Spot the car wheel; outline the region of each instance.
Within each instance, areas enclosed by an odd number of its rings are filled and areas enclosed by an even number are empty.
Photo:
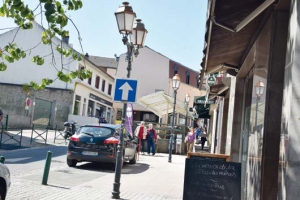
[[[67,165],[70,167],[75,167],[77,164],[77,160],[69,159],[67,159]]]
[[[137,152],[135,152],[133,159],[129,160],[129,163],[132,164],[136,164],[137,158]]]
[[[5,192],[1,187],[0,190],[0,200],[4,200],[6,195],[5,196]]]

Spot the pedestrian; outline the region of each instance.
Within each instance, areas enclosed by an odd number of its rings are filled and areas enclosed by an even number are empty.
[[[189,131],[186,136],[185,139],[185,143],[187,143],[187,152],[192,152],[193,150],[193,148],[195,140],[195,134],[194,129],[195,128],[191,127],[190,126]]]
[[[147,131],[147,152],[149,156],[150,154],[150,148],[152,148],[152,154],[154,157],[155,153],[155,144],[157,141],[157,135],[156,131],[153,127],[153,124],[149,124],[149,127]]]
[[[205,143],[207,140],[207,135],[206,130],[204,127],[201,135],[201,149],[203,150]]]
[[[198,127],[197,126],[195,133],[196,131],[196,144],[200,144],[200,135],[202,131],[202,128]]]
[[[145,126],[145,122],[143,121],[142,120],[140,124],[135,130],[135,134],[138,138],[139,142],[139,147],[141,146],[141,151],[144,156],[145,152],[145,143],[147,134],[147,130]],[[140,150],[140,149],[138,150],[139,152]]]

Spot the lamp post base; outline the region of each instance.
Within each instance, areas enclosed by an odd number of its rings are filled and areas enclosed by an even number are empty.
[[[112,199],[120,199],[120,192],[115,192],[115,191],[112,192]],[[114,187],[117,183],[114,183]],[[119,186],[117,186],[118,188]],[[120,185],[118,184],[118,185]]]

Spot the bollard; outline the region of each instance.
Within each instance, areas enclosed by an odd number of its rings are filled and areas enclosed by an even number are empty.
[[[0,156],[0,163],[4,164],[5,162],[5,157],[4,156]]]
[[[8,118],[9,116],[7,114],[6,118],[5,131],[7,131],[8,127]]]
[[[47,182],[50,168],[52,156],[52,152],[50,151],[48,151],[47,154],[45,166],[43,176],[42,183],[43,185],[47,185]]]

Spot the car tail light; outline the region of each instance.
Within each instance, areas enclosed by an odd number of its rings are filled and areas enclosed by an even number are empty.
[[[118,144],[119,142],[119,140],[118,139],[114,137],[109,137],[111,138],[106,138],[108,139],[104,140],[104,144]]]
[[[76,135],[73,136],[69,139],[72,141],[78,142],[79,141],[79,137]]]

